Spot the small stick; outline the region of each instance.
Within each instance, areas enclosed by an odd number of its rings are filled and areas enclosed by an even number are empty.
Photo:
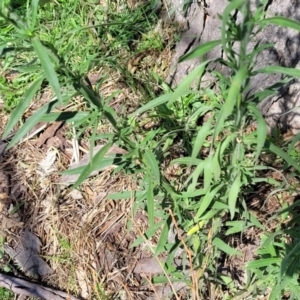
[[[80,299],[72,296],[67,293],[52,289],[52,288],[45,287],[36,283],[31,282],[15,277],[1,273],[0,274],[0,286],[10,290],[17,294],[25,295],[31,297],[38,297],[47,300],[80,300]]]

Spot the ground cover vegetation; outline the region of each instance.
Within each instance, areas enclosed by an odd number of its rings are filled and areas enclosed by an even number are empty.
[[[289,144],[283,141],[280,132],[268,132],[266,124],[257,107],[258,102],[277,92],[273,86],[253,94],[248,93],[250,79],[258,73],[281,73],[285,82],[300,76],[300,70],[272,66],[256,69],[255,56],[269,45],[261,45],[249,50],[248,43],[259,30],[270,24],[300,29],[300,23],[280,17],[266,19],[264,15],[267,1],[262,1],[255,11],[250,11],[250,1],[230,0],[222,16],[221,39],[203,44],[181,57],[181,61],[202,56],[201,64],[186,76],[178,86],[170,87],[164,82],[170,65],[171,52],[180,30],[177,25],[164,24],[162,15],[171,14],[174,9],[160,3],[72,1],[29,1],[2,1],[0,9],[0,41],[1,71],[0,75],[3,139],[9,142],[4,158],[11,163],[3,163],[3,172],[13,170],[11,156],[17,155],[19,161],[14,180],[22,178],[25,189],[19,196],[23,201],[12,199],[13,213],[18,213],[23,225],[35,232],[42,240],[44,257],[56,271],[43,282],[88,299],[127,298],[135,299],[184,299],[298,299],[300,294],[299,279],[299,225],[298,208],[299,152],[295,145],[299,137],[295,136]],[[64,144],[70,141],[73,148],[87,149],[87,153],[96,153],[87,165],[65,171],[71,162],[66,147],[41,141],[42,131],[25,138],[40,122],[63,125]],[[155,257],[164,271],[159,274],[138,277],[127,269],[131,257]],[[36,176],[32,160],[43,157],[55,148],[60,157],[55,170],[43,175]],[[112,246],[114,270],[93,264],[102,244]],[[59,170],[65,175],[78,174],[71,187],[58,188]],[[207,62],[204,55],[215,47],[222,47],[226,58]],[[219,63],[230,70],[229,77],[208,68],[213,63]],[[9,261],[2,249],[3,271],[12,272],[14,262]],[[23,228],[1,230],[6,243],[14,243],[11,233]],[[155,287],[165,283],[171,287],[168,295],[159,292]],[[202,80],[207,72],[216,79],[210,84]],[[81,193],[81,197],[69,196],[74,190]],[[117,224],[125,228],[108,231]],[[88,176],[95,171],[101,172],[93,178]],[[129,232],[133,237],[124,244]],[[185,283],[179,291],[178,282]],[[103,249],[102,256],[109,256]]]

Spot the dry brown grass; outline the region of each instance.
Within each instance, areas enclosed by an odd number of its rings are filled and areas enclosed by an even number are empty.
[[[142,249],[129,249],[130,244],[147,226],[147,219],[142,212],[137,215],[133,224],[140,226],[137,231],[134,225],[131,230],[127,230],[127,223],[132,214],[132,204],[134,199],[121,200],[115,201],[106,199],[106,195],[115,192],[135,190],[138,188],[134,178],[122,174],[112,175],[113,169],[109,169],[86,181],[78,191],[58,184],[59,176],[57,171],[44,178],[37,172],[38,164],[45,156],[45,149],[39,149],[35,144],[35,138],[6,152],[1,162],[1,171],[9,177],[9,205],[15,207],[20,206],[17,212],[19,222],[10,228],[2,228],[2,234],[10,245],[15,246],[22,231],[26,228],[39,237],[42,243],[42,256],[56,272],[43,280],[45,284],[80,295],[88,299],[99,294],[98,287],[99,283],[108,295],[117,294],[122,290],[132,298],[139,299],[137,288],[140,284],[134,277],[132,273],[137,257],[145,256]],[[67,156],[60,154],[55,164],[58,171],[69,166]]]

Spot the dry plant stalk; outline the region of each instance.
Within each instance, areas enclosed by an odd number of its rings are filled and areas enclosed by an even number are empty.
[[[195,279],[195,273],[193,268],[192,259],[191,253],[187,246],[182,237],[176,221],[171,209],[169,209],[169,212],[171,216],[172,220],[173,223],[177,231],[178,237],[179,239],[182,243],[185,249],[189,259],[191,270],[191,276],[193,284],[193,289],[192,287],[193,295],[193,299],[198,300],[199,300],[198,293],[197,295],[198,285],[198,281],[196,277]]]

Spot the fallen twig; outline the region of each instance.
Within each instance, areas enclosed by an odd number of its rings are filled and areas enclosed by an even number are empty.
[[[27,281],[19,278],[4,274],[0,273],[0,286],[10,290],[14,293],[34,297],[38,297],[47,300],[80,300],[80,299],[63,292],[39,285],[39,284]]]

